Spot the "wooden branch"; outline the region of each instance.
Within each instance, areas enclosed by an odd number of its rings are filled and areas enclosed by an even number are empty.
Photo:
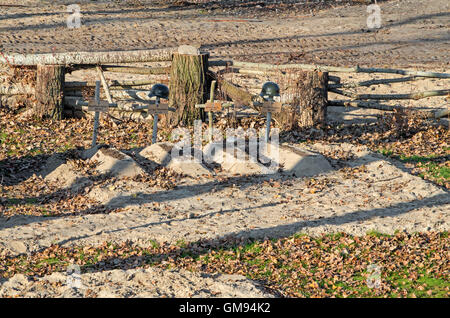
[[[110,94],[112,98],[117,99],[122,99],[120,100],[126,99],[128,100],[133,99],[137,101],[135,102],[144,102],[150,100],[147,96],[150,90],[146,90],[124,89],[115,89],[111,90],[110,88]],[[71,90],[66,93],[66,96],[79,97],[83,97],[83,95],[82,91],[78,90]],[[107,97],[106,94],[101,94],[101,98]]]
[[[450,115],[450,108],[448,108],[432,111],[426,111],[414,109],[398,106],[393,106],[380,104],[376,102],[365,101],[335,100],[328,100],[328,106],[333,106],[356,107],[381,110],[386,111],[393,111],[397,109],[415,112],[421,114],[426,118],[431,119],[438,119]]]
[[[354,94],[354,93],[337,89],[329,89],[329,91],[343,96],[350,97],[355,100],[366,100],[370,99],[381,100],[391,100],[412,99],[416,100],[429,97],[440,96],[444,96],[450,93],[450,89],[443,90],[439,90],[425,91],[416,93],[404,94]]]
[[[372,80],[357,82],[347,83],[329,84],[328,87],[329,89],[340,88],[348,88],[365,87],[369,86],[382,84],[397,83],[402,82],[415,81],[421,79],[425,79],[422,77],[418,77],[413,76],[409,77],[389,79]]]
[[[248,75],[276,75],[280,74],[281,71],[272,71],[254,70],[250,69],[234,68],[226,68],[217,72],[217,74],[221,74],[219,75],[230,73],[236,73]]]
[[[109,88],[105,78],[101,67],[99,65],[97,68],[97,71],[101,80],[102,85],[106,96],[109,103],[112,104],[113,102]]]
[[[333,76],[329,75],[328,78],[329,82],[333,82],[338,84],[341,83],[341,78],[337,76]]]
[[[19,84],[12,84],[14,85],[6,86],[0,86],[0,95],[34,95],[35,93],[35,88],[31,86],[27,85]]]
[[[441,117],[449,116],[450,114],[450,108],[446,108],[446,109],[439,110],[435,112],[434,111],[433,117],[436,119],[443,118]]]
[[[406,75],[422,77],[437,78],[450,78],[450,74],[448,73],[427,72],[423,71],[405,70],[394,69],[378,68],[359,68],[358,66],[357,72],[364,73],[384,73],[395,74]]]
[[[152,75],[169,74],[170,72],[170,67],[155,67],[151,68],[147,67],[140,67],[122,66],[106,65],[102,65],[101,67],[104,71],[108,72],[123,73],[131,74]]]
[[[126,89],[130,87],[138,86],[142,86],[153,85],[157,83],[162,83],[167,84],[169,79],[157,78],[153,79],[137,80],[119,81],[115,80],[107,81],[108,84],[111,90],[118,89]],[[95,81],[75,81],[73,82],[66,82],[64,86],[65,90],[78,90],[82,88],[89,87],[95,87]]]
[[[385,100],[408,99],[412,99],[416,100],[425,98],[429,97],[440,96],[444,96],[450,93],[450,89],[446,89],[444,90],[434,90],[408,94],[364,94],[354,95],[354,99],[370,99]]]
[[[175,49],[155,49],[151,50],[120,51],[98,52],[75,52],[57,53],[35,54],[23,54],[15,53],[0,55],[0,64],[8,64],[8,60],[11,65],[44,65],[48,64],[55,65],[61,65],[78,64],[83,65],[90,64],[94,65],[98,64],[113,63],[149,62],[162,61],[170,61],[172,53]]]
[[[413,76],[437,78],[450,78],[450,73],[445,73],[429,72],[409,70],[390,69],[384,68],[360,68],[359,66],[351,67],[343,67],[327,66],[308,64],[291,64],[277,65],[262,63],[255,63],[236,61],[215,60],[210,62],[209,66],[232,66],[240,68],[252,68],[260,70],[274,70],[293,69],[314,70],[330,72],[366,73],[383,73],[407,75]]]
[[[329,90],[327,91],[331,92],[347,97],[349,97],[354,98],[355,94],[354,93],[345,91],[338,89],[329,88]]]
[[[365,101],[355,100],[329,100],[328,102],[328,106],[335,106],[354,107],[358,107],[371,109],[375,109],[387,111],[393,111],[397,108],[399,108],[397,106],[393,106],[380,104],[376,102]]]

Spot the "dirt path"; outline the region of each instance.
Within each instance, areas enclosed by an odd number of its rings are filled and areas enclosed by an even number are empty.
[[[395,0],[381,3],[382,28],[374,32],[367,32],[367,18],[366,5],[342,6],[325,10],[312,10],[308,7],[299,6],[298,10],[289,10],[282,6],[274,9],[251,7],[241,7],[223,10],[213,6],[166,7],[149,4],[137,6],[127,2],[116,3],[83,1],[81,5],[82,25],[80,29],[67,29],[67,8],[62,1],[52,1],[51,4],[38,6],[36,1],[20,1],[25,7],[1,7],[0,44],[5,52],[55,52],[81,50],[113,50],[173,47],[193,41],[200,43],[216,58],[229,57],[242,60],[279,62],[298,61],[323,64],[413,67],[426,65],[433,68],[448,67],[449,29],[449,5],[447,0]]]

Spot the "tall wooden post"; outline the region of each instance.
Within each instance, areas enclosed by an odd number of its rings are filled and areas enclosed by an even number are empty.
[[[301,128],[306,128],[319,125],[323,127],[326,123],[327,115],[327,102],[328,98],[327,94],[328,72],[310,71],[302,71],[299,75],[297,83],[297,86],[299,97],[300,110],[298,123]]]
[[[321,126],[326,124],[327,110],[327,91],[328,73],[326,72],[303,70],[291,70],[280,76],[279,81],[282,103],[288,106],[283,106],[283,111],[277,114],[274,118],[280,125],[282,130],[288,130],[292,129],[297,125],[301,128],[307,128],[315,126]]]
[[[37,68],[36,87],[35,92],[37,102],[35,108],[35,114],[39,117],[50,117],[56,119],[61,119],[63,110],[63,91],[64,85],[65,67],[60,65],[38,65]]]
[[[170,127],[176,126],[181,122],[187,125],[192,125],[195,119],[198,119],[200,115],[200,109],[194,107],[197,104],[201,104],[206,101],[207,91],[207,78],[208,60],[209,54],[186,54],[174,53],[173,55],[171,68],[169,88],[169,107],[173,107],[177,111],[167,114],[165,124]]]

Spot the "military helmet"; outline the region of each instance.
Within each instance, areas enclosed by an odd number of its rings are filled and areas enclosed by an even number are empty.
[[[154,96],[161,98],[168,99],[169,95],[169,89],[166,85],[160,84],[156,84],[154,85],[153,85],[149,96],[151,97]]]
[[[264,83],[261,91],[260,96],[264,97],[267,96],[269,97],[280,96],[280,89],[278,85],[276,83],[272,82],[269,81]]]

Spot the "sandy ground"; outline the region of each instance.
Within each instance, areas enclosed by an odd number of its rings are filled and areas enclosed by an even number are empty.
[[[199,273],[193,273],[183,270],[163,270],[155,268],[147,269],[115,270],[92,273],[85,273],[78,276],[74,274],[70,276],[56,272],[33,281],[21,274],[17,275],[0,285],[0,297],[4,296],[41,298],[56,297],[72,298],[87,297],[112,298],[149,297],[171,297],[194,298],[214,297],[237,298],[248,297],[269,298],[274,296],[264,291],[260,285],[239,275],[210,275]],[[68,288],[68,276],[74,287],[79,283],[80,288]]]
[[[395,231],[417,232],[431,230],[444,231],[449,229],[448,216],[450,209],[450,197],[446,191],[412,175],[368,150],[347,144],[333,145],[316,144],[314,148],[326,153],[339,148],[347,152],[350,159],[346,164],[361,171],[350,177],[345,171],[334,171],[316,177],[319,183],[327,184],[321,191],[307,185],[308,178],[290,178],[273,175],[254,177],[231,177],[230,181],[220,183],[217,178],[194,181],[186,178],[173,190],[155,190],[142,183],[126,180],[116,182],[93,188],[87,195],[110,207],[120,207],[125,209],[119,213],[61,217],[43,217],[15,216],[1,219],[0,243],[3,248],[15,254],[37,251],[54,244],[64,245],[99,244],[105,241],[132,241],[146,246],[152,240],[159,242],[197,241],[201,239],[216,240],[230,235],[245,238],[273,238],[284,237],[300,232],[316,235],[340,231],[360,235],[372,230],[391,234]],[[277,182],[264,182],[273,179]]]
[[[121,181],[91,190],[87,195],[103,204],[125,208],[121,213],[58,217],[54,218],[22,216],[0,217],[0,249],[14,255],[38,251],[53,244],[78,245],[130,240],[145,245],[151,240],[171,242],[205,239],[216,240],[230,235],[246,238],[278,238],[301,232],[315,235],[339,231],[362,235],[370,230],[391,233],[395,231],[449,231],[450,196],[447,191],[407,172],[401,166],[365,149],[343,144],[336,145],[316,144],[312,149],[326,155],[338,148],[350,153],[345,165],[361,170],[352,177],[342,170],[314,177],[327,186],[317,192],[308,185],[308,178],[264,177],[238,178],[222,184],[218,179],[199,180],[185,179],[173,190],[155,190],[137,182]],[[198,7],[170,8],[99,2],[81,1],[83,20],[81,29],[68,30],[65,25],[66,9],[63,1],[54,1],[45,6],[38,6],[37,1],[7,1],[1,3],[22,4],[27,7],[0,7],[0,43],[2,52],[56,52],[76,50],[102,50],[174,47],[193,39],[216,58],[231,58],[249,61],[314,63],[347,66],[406,67],[448,72],[449,24],[449,2],[444,0],[395,0],[381,3],[383,28],[375,32],[367,32],[365,5],[337,8],[313,12],[281,10],[277,12],[254,9],[233,10],[232,14],[216,9]],[[188,297],[192,296],[267,297],[256,284],[241,277],[209,277],[183,272],[160,272],[150,269],[83,274],[83,282],[99,296]],[[65,275],[57,273],[33,283],[18,275],[1,284],[0,295],[80,297],[87,295],[48,282],[65,280]],[[422,80],[411,83],[377,87],[377,93],[410,92],[449,87],[446,80]],[[358,121],[376,120],[381,113],[374,110],[351,110],[330,107],[331,118],[340,121]],[[438,108],[447,104],[443,97],[403,102],[404,106]],[[343,79],[354,81],[382,77],[359,75],[342,75]],[[69,79],[88,79],[89,75],[73,73]],[[265,79],[261,77],[248,85],[259,84]],[[328,158],[337,170],[341,165]],[[111,79],[118,75],[106,74]],[[146,286],[151,279],[156,282]],[[330,93],[330,99],[338,98]]]
[[[388,66],[409,67],[426,65],[433,68],[448,67],[449,21],[449,3],[445,0],[395,0],[381,3],[382,29],[368,33],[366,5],[341,6],[336,2],[333,9],[312,11],[306,6],[299,6],[299,10],[258,8],[253,6],[222,10],[213,6],[214,2],[207,6],[188,6],[152,5],[153,1],[140,1],[144,6],[138,6],[131,1],[79,1],[82,15],[80,29],[67,29],[67,1],[51,1],[44,5],[42,1],[1,1],[6,4],[22,4],[26,7],[1,7],[0,43],[4,52],[56,52],[81,50],[92,51],[176,47],[182,44],[197,42],[214,57],[254,61],[286,62],[293,59],[301,61],[335,65]],[[220,4],[232,3],[232,1],[221,1]]]

